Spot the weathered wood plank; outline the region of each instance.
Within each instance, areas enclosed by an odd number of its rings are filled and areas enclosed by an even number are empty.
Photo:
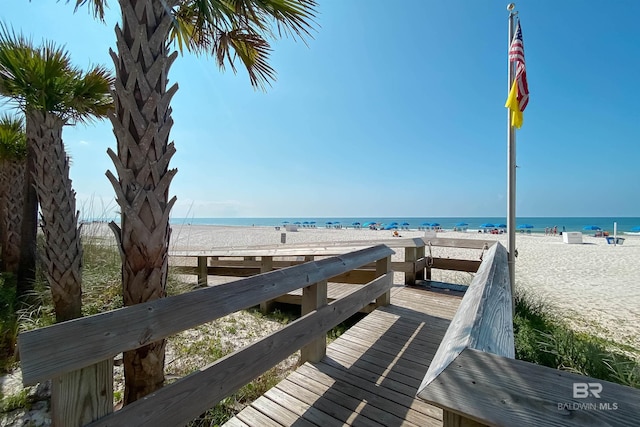
[[[302,427],[316,427],[316,425],[300,417],[288,408],[282,406],[265,396],[261,396],[253,402],[251,404],[252,407],[266,415],[280,424],[286,426],[290,426],[294,425]]]
[[[368,408],[366,416],[361,413],[362,402],[361,401],[317,381],[304,375],[294,372],[282,383],[278,387],[283,385],[288,387],[290,393],[294,392],[308,403],[348,425],[356,427],[387,427],[378,422],[384,415],[381,411],[377,414],[375,410]],[[293,386],[287,386],[289,381]]]
[[[240,420],[248,425],[252,426],[271,427],[281,427],[282,425],[251,406],[248,406],[241,411],[237,416]],[[134,426],[134,424],[126,424],[129,425]],[[158,424],[161,425],[168,425],[166,424]]]
[[[482,262],[479,260],[464,260],[445,258],[432,258],[433,263],[431,268],[437,269],[457,271],[470,272],[474,273],[477,272]]]
[[[60,376],[52,379],[51,400],[52,424],[58,426],[83,426],[113,412],[113,359],[109,359],[93,365]]]
[[[304,316],[326,305],[327,305],[327,281],[325,280],[304,288],[302,297],[301,314]],[[323,358],[326,352],[326,346],[327,342],[326,335],[322,334],[310,343],[301,349],[300,363],[308,361],[317,362]]]
[[[299,399],[297,389],[295,394],[288,394],[278,387],[274,387],[267,392],[264,396],[282,407],[286,408],[294,414],[297,418],[306,422],[308,421],[311,426],[323,426],[321,427],[343,426],[342,422]],[[290,425],[301,425],[296,418]]]
[[[342,392],[359,400],[366,402],[367,406],[371,406],[383,411],[388,415],[378,421],[388,425],[400,425],[404,420],[419,426],[440,425],[437,420],[411,408],[414,403],[427,406],[424,402],[417,401],[413,398],[378,385],[373,385],[369,382],[361,379],[347,371],[339,369],[321,363],[316,365],[306,364],[298,368],[298,372],[313,378],[318,381],[330,384],[331,388]],[[339,378],[338,382],[332,379]]]
[[[285,327],[256,342],[221,359],[201,370],[153,393],[148,398],[139,400],[108,416],[91,425],[97,426],[124,425],[148,426],[167,425],[178,425],[186,422],[190,419],[189,414],[198,414],[213,406],[219,401],[256,377],[320,335],[347,319],[372,299],[385,292],[392,286],[392,274],[388,273],[347,296],[298,319]]]
[[[637,426],[640,409],[640,390],[605,381],[587,378],[573,373],[557,370],[472,349],[465,349],[455,360],[422,394],[424,399],[481,423],[498,426]],[[584,398],[573,398],[573,384],[591,382],[602,385],[599,399],[591,395]]]
[[[190,292],[92,316],[85,317],[20,334],[18,338],[23,374],[23,383],[27,385],[108,359],[124,351],[133,349],[242,309],[248,308],[293,290],[337,275],[384,257],[391,256],[392,250],[384,246],[379,246],[352,253],[307,263],[293,267],[274,271],[257,276]],[[383,282],[385,291],[391,286],[385,278]],[[368,289],[378,289],[374,285]]]
[[[465,348],[473,348],[513,358],[515,355],[513,331],[511,297],[506,250],[500,243],[491,247],[487,253],[481,266],[464,296],[422,383],[418,394],[420,398],[423,389],[439,375]]]

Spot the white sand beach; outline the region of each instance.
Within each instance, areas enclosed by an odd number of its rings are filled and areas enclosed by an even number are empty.
[[[605,239],[583,235],[583,244],[563,244],[561,236],[546,236],[538,234],[517,234],[518,257],[516,264],[516,286],[541,299],[558,314],[568,319],[578,329],[599,335],[640,349],[640,258],[640,236],[624,235],[624,245],[608,245]],[[187,250],[253,246],[258,245],[280,245],[281,234],[285,230],[277,230],[273,227],[248,227],[181,225],[172,227],[171,250]],[[350,229],[301,228],[296,232],[286,232],[286,244],[378,239],[382,242],[394,240],[390,231],[377,231],[366,229]],[[460,249],[433,248],[433,256],[469,259],[478,259],[481,251]],[[438,233],[438,237],[446,237],[497,240],[506,246],[506,234],[498,235],[446,231]],[[401,230],[402,237],[419,237],[424,235],[424,231],[410,230]],[[434,280],[451,280],[445,272],[434,272]],[[401,260],[404,255],[400,248],[394,256]],[[461,277],[468,283],[471,277]],[[396,281],[401,280],[401,275],[397,275]]]

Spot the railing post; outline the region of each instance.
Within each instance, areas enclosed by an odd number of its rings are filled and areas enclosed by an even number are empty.
[[[83,426],[113,412],[113,360],[112,358],[93,365],[68,373],[52,379],[51,401],[52,421],[53,426]]]
[[[416,282],[416,266],[417,252],[415,247],[404,247],[405,255],[405,263],[413,263],[413,271],[405,273],[405,286],[415,286]]]
[[[323,306],[327,305],[327,281],[324,280],[304,288],[303,289],[301,313],[303,316]],[[326,355],[326,334],[324,333],[306,346],[301,349],[300,365],[307,361],[314,362],[318,362]]]
[[[376,261],[376,277],[379,277],[391,272],[391,256],[389,256]],[[386,306],[390,304],[390,299],[391,291],[389,290],[376,299],[376,306]]]
[[[198,281],[198,285],[206,287],[208,284],[208,273],[207,256],[198,256],[197,260]]]
[[[260,274],[265,273],[272,271],[273,267],[273,256],[261,256]],[[272,300],[268,300],[260,303],[260,309],[261,313],[266,314],[272,310],[273,305],[274,301]]]
[[[423,243],[422,245],[417,247],[416,250],[416,258],[417,260],[424,259],[425,257],[425,244]],[[416,280],[424,280],[425,278],[425,270],[426,269],[422,268],[416,272]]]

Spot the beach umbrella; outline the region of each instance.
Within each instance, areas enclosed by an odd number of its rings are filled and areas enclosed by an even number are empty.
[[[428,225],[432,227],[436,227],[440,226],[440,224],[435,222],[430,223]]]
[[[361,224],[365,227],[372,226],[370,225],[375,225],[376,223],[377,222],[373,222],[369,221],[371,222],[366,222],[363,224]]]
[[[282,224],[287,224],[290,222],[288,221],[282,221]]]
[[[534,228],[534,226],[530,224],[522,224],[517,226],[518,229],[530,229]]]
[[[329,225],[334,224],[330,221],[324,223],[327,225]]]
[[[490,223],[484,223],[479,227],[486,228],[495,228],[496,226],[494,224]]]
[[[360,225],[360,222],[353,222],[352,225]]]
[[[398,222],[391,222],[389,225],[393,226],[394,225],[398,225]]]
[[[589,225],[584,227],[583,226],[583,230],[586,230],[597,231],[602,229],[598,226],[594,225]]]
[[[499,228],[507,228],[507,225],[502,223],[501,224],[497,224],[496,227]]]
[[[421,222],[421,226],[430,226],[431,223],[427,222],[423,222],[422,224]]]
[[[468,226],[468,223],[464,222],[458,222],[460,223],[456,223],[455,226],[457,227],[461,227]]]
[[[632,230],[630,231],[635,232],[640,232],[640,226],[637,226],[630,229]]]
[[[310,221],[309,224],[316,224],[316,222],[314,221]]]
[[[298,221],[297,221],[293,223],[295,224],[293,225],[299,225],[302,223]]]
[[[411,225],[407,222],[404,222],[403,221],[402,226],[408,226]]]

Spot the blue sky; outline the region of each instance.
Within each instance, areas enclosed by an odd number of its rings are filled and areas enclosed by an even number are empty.
[[[170,190],[178,199],[172,217],[325,217],[370,216],[437,217],[506,216],[506,100],[507,92],[507,1],[406,0],[398,3],[379,0],[319,0],[318,27],[308,45],[286,39],[273,43],[272,63],[278,79],[266,93],[252,90],[245,70],[220,72],[212,58],[185,55],[176,60],[168,77],[181,87],[172,102],[174,125],[171,136],[178,150],[170,166],[179,169]],[[604,2],[529,0],[516,3],[521,18],[531,99],[524,115],[524,125],[517,133],[517,216],[640,216],[640,79],[640,28],[637,24],[640,2],[633,0]],[[2,20],[38,42],[46,38],[66,47],[76,65],[104,64],[113,67],[107,50],[115,45],[114,27],[120,17],[116,1],[111,1],[106,25],[94,20],[85,9],[73,14],[73,3],[14,0],[3,6]],[[104,173],[114,168],[105,151],[116,144],[109,121],[91,125],[65,128],[63,136],[73,160],[71,173],[83,216],[110,214],[117,209],[112,188]]]

